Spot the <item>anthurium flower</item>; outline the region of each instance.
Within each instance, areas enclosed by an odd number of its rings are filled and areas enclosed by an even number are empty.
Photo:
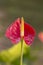
[[[7,28],[6,32],[5,36],[6,34],[6,38],[7,36],[11,41],[12,43],[17,44],[19,41],[20,43],[21,38],[22,39],[27,43],[25,44],[31,45],[34,39],[35,35],[35,29],[29,24],[25,22],[24,21],[23,16],[22,18],[18,18]]]
[[[38,33],[38,37],[41,42],[43,42],[43,32],[39,32],[41,33]]]

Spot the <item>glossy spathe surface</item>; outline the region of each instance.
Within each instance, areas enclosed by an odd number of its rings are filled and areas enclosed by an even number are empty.
[[[26,44],[31,45],[33,41],[35,36],[35,32],[34,28],[30,25],[26,23],[24,25],[24,39],[26,43]]]
[[[6,38],[7,36],[11,41],[11,42],[15,44],[19,42],[21,39],[21,34],[20,36],[21,32],[20,28],[21,26],[21,19],[20,18],[16,19],[7,29],[6,32],[5,36],[6,34]],[[24,33],[23,40],[27,43],[25,44],[31,45],[33,41],[35,36],[35,32],[34,28],[30,25],[24,22]]]
[[[20,41],[20,18],[19,18],[16,20],[7,28],[6,32],[5,36],[6,34],[6,38],[7,36],[11,41],[11,42],[16,44],[17,43]]]

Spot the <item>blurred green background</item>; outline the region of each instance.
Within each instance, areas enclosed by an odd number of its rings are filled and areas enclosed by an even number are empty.
[[[29,65],[28,62],[30,61],[31,64],[30,65],[43,65],[43,43],[38,38],[37,36],[40,31],[43,31],[43,0],[0,0],[0,65],[2,64],[2,65],[5,65],[4,63],[6,63],[2,59],[1,53],[3,50],[6,50],[7,51],[7,49],[12,48],[13,47],[13,44],[10,42],[10,40],[5,37],[5,31],[6,31],[6,29],[16,18],[21,17],[23,16],[26,22],[30,24],[36,29],[36,37],[35,40],[32,46],[31,46],[31,52],[30,51],[28,51],[29,49],[26,49],[27,52],[26,52],[26,54],[24,54],[25,59],[24,62],[26,65]],[[19,65],[19,64],[15,64],[18,63],[20,60],[18,58],[12,61],[12,65],[14,64]],[[31,57],[29,55],[32,55],[33,58],[31,60],[28,57]],[[37,60],[34,59],[39,58]],[[36,56],[34,57],[34,56]],[[26,63],[25,62],[26,61]],[[7,53],[7,52],[6,52]],[[28,56],[28,57],[27,57]],[[28,60],[29,60],[29,61]],[[34,60],[35,60],[35,61]],[[28,62],[27,62],[28,61]],[[10,63],[10,62],[9,63]],[[26,64],[27,63],[27,64]]]

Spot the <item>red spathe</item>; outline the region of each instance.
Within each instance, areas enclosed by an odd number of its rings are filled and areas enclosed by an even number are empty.
[[[7,38],[8,37],[11,41],[12,43],[16,44],[21,40],[20,31],[21,19],[19,18],[15,20],[7,29],[5,34]],[[27,43],[25,44],[31,45],[34,39],[36,33],[33,27],[30,25],[24,22],[24,35],[23,40]]]

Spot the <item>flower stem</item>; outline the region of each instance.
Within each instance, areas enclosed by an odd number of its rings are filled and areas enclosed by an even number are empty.
[[[23,38],[21,41],[21,54],[20,61],[20,65],[23,65]]]

